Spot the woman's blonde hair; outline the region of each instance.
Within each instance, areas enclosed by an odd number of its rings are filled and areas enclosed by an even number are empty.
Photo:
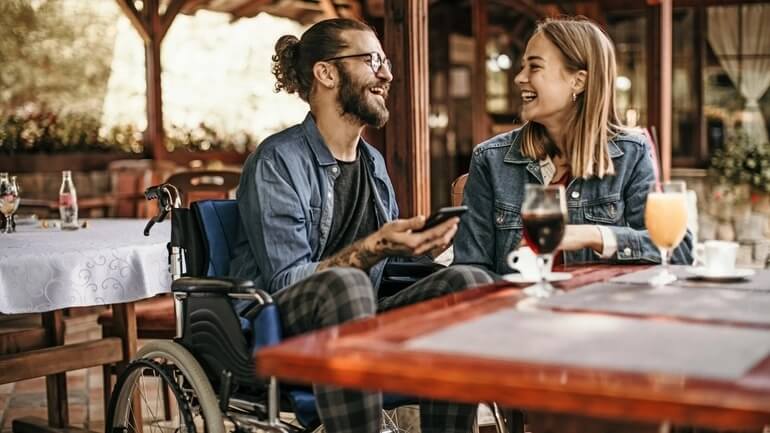
[[[587,19],[581,17],[547,19],[539,23],[533,35],[542,34],[559,49],[563,57],[566,70],[573,73],[583,70],[587,73],[584,91],[576,96],[574,110],[567,123],[564,149],[574,177],[588,178],[592,176],[602,176],[614,174],[614,167],[608,152],[608,143],[619,131],[621,127],[615,108],[615,94],[616,64],[613,43],[600,27]],[[535,122],[528,122],[522,129],[522,153],[532,159],[544,159],[549,153],[547,145],[549,141],[545,127]]]

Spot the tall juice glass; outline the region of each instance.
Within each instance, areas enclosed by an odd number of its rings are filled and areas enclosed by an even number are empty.
[[[649,281],[655,286],[663,286],[676,280],[675,276],[670,271],[668,265],[671,251],[678,246],[686,234],[688,214],[687,215],[686,184],[682,181],[672,181],[653,184],[647,197],[645,212],[645,224],[652,241],[659,249],[663,266],[661,272]]]

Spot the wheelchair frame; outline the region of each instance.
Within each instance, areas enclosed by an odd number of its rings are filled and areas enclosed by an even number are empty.
[[[239,398],[232,395],[233,373],[225,368],[219,380],[219,394],[215,393],[213,372],[206,372],[204,363],[196,356],[190,330],[185,327],[192,323],[187,311],[191,308],[206,309],[229,308],[232,313],[228,324],[238,323],[238,317],[230,303],[230,298],[253,301],[253,311],[273,304],[269,294],[254,287],[252,281],[210,277],[200,278],[184,276],[187,272],[186,250],[172,238],[172,242],[167,245],[169,253],[169,269],[172,275],[172,288],[176,320],[176,334],[173,341],[163,340],[150,342],[138,351],[136,358],[119,377],[112,394],[106,420],[106,433],[115,433],[133,429],[141,431],[142,427],[130,424],[137,421],[136,410],[141,410],[141,404],[135,401],[136,388],[147,374],[156,377],[170,389],[177,402],[178,410],[188,412],[180,415],[186,422],[188,431],[197,427],[189,424],[191,411],[199,412],[203,416],[204,430],[210,433],[224,433],[224,419],[229,419],[238,431],[266,430],[284,433],[292,433],[303,430],[280,420],[280,394],[278,380],[274,377],[268,378],[265,385],[257,388],[266,389],[266,406],[260,402]],[[158,213],[146,225],[144,232],[147,236],[153,225],[163,221],[172,212],[190,211],[182,208],[178,190],[172,184],[162,184],[148,189],[144,194],[148,200],[158,200]],[[258,385],[261,381],[253,374],[253,363],[247,362],[238,374],[242,378],[250,372],[253,377],[253,383]],[[170,421],[169,402],[164,402],[165,419]],[[219,327],[221,322],[217,318],[209,323],[211,330]],[[236,336],[245,340],[238,325]],[[190,307],[197,301],[208,306]],[[219,335],[227,335],[222,325]],[[253,359],[251,352],[246,351],[249,359]],[[266,420],[260,418],[260,414],[265,414]],[[318,427],[312,424],[308,430]]]

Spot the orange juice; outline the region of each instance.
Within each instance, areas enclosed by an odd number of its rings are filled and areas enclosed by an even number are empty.
[[[645,224],[647,229],[654,244],[659,247],[669,249],[676,247],[682,240],[686,232],[687,226],[687,216],[686,195],[683,193],[670,193],[650,192],[648,195],[645,210]]]

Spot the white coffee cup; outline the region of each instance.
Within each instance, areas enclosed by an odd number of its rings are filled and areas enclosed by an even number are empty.
[[[721,275],[728,275],[734,272],[739,245],[735,242],[711,240],[695,246],[694,252],[694,259],[693,266],[703,266],[708,274]]]
[[[508,266],[515,271],[517,271],[521,274],[523,278],[535,280],[539,278],[540,274],[537,262],[537,257],[530,247],[524,246],[510,252],[506,259]],[[550,272],[550,267],[553,262],[548,262],[546,272]]]

